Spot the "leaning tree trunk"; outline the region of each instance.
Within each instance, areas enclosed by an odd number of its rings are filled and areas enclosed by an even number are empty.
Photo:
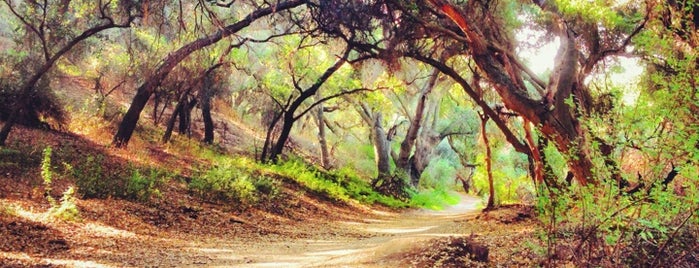
[[[287,0],[266,8],[257,9],[249,14],[241,20],[235,23],[222,28],[210,35],[198,39],[169,54],[153,74],[147,78],[143,84],[137,89],[137,92],[114,137],[112,143],[117,148],[124,147],[128,144],[142,112],[152,94],[159,85],[178,64],[192,53],[217,42],[228,36],[232,35],[247,27],[255,21],[261,18],[275,13],[293,8],[306,4],[306,0]]]
[[[162,138],[162,143],[166,143],[170,140],[174,126],[178,116],[183,108],[185,103],[187,100],[187,96],[189,93],[189,89],[188,89],[181,95],[170,117],[167,122],[165,132]]]
[[[284,109],[282,119],[282,128],[279,136],[270,153],[269,160],[276,163],[278,157],[283,153],[284,146],[288,139],[293,125],[304,113],[309,111],[308,109],[298,115],[294,115],[304,102],[316,94],[322,85],[347,61],[349,54],[352,50],[348,47],[343,54],[333,65],[326,69],[324,73],[317,79],[313,85],[304,90],[297,88],[301,92],[298,97],[297,97]],[[316,101],[316,105],[322,103]]]

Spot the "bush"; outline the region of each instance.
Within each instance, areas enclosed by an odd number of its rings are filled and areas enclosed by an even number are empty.
[[[125,193],[125,197],[132,200],[135,200],[144,202],[149,200],[153,196],[160,197],[161,195],[159,188],[164,182],[164,178],[166,175],[156,169],[150,169],[147,171],[147,175],[143,175],[142,172],[137,169],[132,169],[132,173],[126,184]]]
[[[277,182],[269,177],[261,176],[254,176],[242,168],[236,165],[232,159],[223,159],[216,165],[201,175],[196,177],[190,181],[189,186],[190,190],[202,197],[209,200],[237,201],[242,204],[251,205],[259,202],[262,197],[269,199],[276,197],[280,191]]]
[[[113,174],[110,176],[104,173],[103,169],[104,163],[104,155],[91,155],[86,157],[82,163],[79,163],[75,166],[64,164],[67,171],[74,179],[80,193],[83,198],[105,198],[109,196],[117,196],[117,189],[124,187],[118,185],[120,181],[117,174]]]

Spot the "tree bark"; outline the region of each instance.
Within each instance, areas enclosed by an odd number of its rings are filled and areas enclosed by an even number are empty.
[[[179,125],[178,129],[180,134],[184,135],[191,136],[191,117],[192,111],[196,105],[197,100],[193,98],[191,99],[185,99],[184,106],[180,109],[179,120]]]
[[[390,178],[391,174],[390,169],[390,143],[387,137],[387,134],[382,125],[382,117],[381,113],[376,113],[373,117],[374,121],[372,127],[372,142],[374,146],[374,150],[375,160],[377,167],[378,172],[377,179],[380,180],[384,180]]]
[[[184,104],[187,100],[187,95],[189,94],[189,90],[188,88],[178,99],[178,101],[172,113],[172,114],[168,120],[166,125],[166,129],[161,141],[162,143],[166,143],[170,140],[175,123],[178,116],[183,108]]]
[[[579,83],[578,70],[578,56],[581,52],[576,49],[575,35],[567,26],[565,22],[554,14],[554,26],[561,41],[553,72],[543,100],[535,100],[527,94],[517,70],[516,64],[517,60],[505,49],[501,48],[494,40],[489,40],[483,32],[456,8],[444,0],[429,0],[455,23],[459,26],[467,37],[466,42],[469,46],[472,58],[476,64],[486,75],[493,84],[495,89],[507,108],[516,112],[540,128],[541,132],[553,142],[561,153],[568,155],[568,166],[572,174],[580,184],[585,185],[593,179],[592,173],[593,167],[589,152],[585,149],[584,128],[575,117],[575,108],[568,105],[567,99],[577,92],[579,99],[584,97],[583,85]]]
[[[492,171],[492,155],[488,137],[486,129],[487,123],[489,119],[487,115],[481,115],[481,133],[486,151],[486,155],[485,159],[486,165],[486,170],[488,179],[489,191],[489,195],[486,206],[485,211],[494,209],[495,205],[494,199],[495,197],[494,182]]]
[[[534,140],[530,124],[531,123],[524,119],[523,126],[524,124],[525,137],[528,145],[530,149],[531,153],[529,157],[532,161],[533,166],[531,174],[533,180],[535,185],[540,185],[543,183],[544,173],[543,161],[542,160],[541,153]]]
[[[166,57],[152,75],[148,77],[145,81],[137,90],[137,92],[114,137],[112,143],[116,148],[126,147],[134,131],[140,115],[154,91],[167,76],[178,64],[192,53],[217,42],[228,36],[232,35],[247,27],[253,22],[261,18],[277,12],[294,8],[306,4],[306,0],[288,0],[266,8],[257,9],[249,14],[242,20],[222,28],[214,33],[191,42],[171,53]]]
[[[212,144],[214,141],[214,124],[211,113],[211,102],[212,94],[210,77],[207,76],[201,93],[201,105],[202,117],[204,125],[204,137],[203,142],[207,144]]]
[[[331,169],[330,156],[326,136],[326,127],[324,113],[324,109],[323,105],[319,105],[316,109],[317,109],[315,116],[317,127],[318,125],[318,138],[320,147],[321,161],[321,165],[326,169]]]
[[[418,100],[415,111],[415,114],[411,120],[405,138],[401,143],[400,149],[396,161],[396,166],[404,170],[411,177],[411,181],[415,187],[415,177],[419,178],[419,174],[414,174],[409,160],[415,146],[419,131],[422,127],[422,123],[426,107],[427,97],[433,88],[439,75],[439,71],[435,68],[420,94]]]

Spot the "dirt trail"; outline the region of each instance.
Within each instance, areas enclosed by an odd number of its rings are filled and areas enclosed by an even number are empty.
[[[460,203],[441,211],[417,210],[400,213],[393,213],[381,211],[373,211],[373,217],[351,221],[328,222],[326,226],[317,226],[319,232],[326,228],[331,230],[331,236],[326,238],[294,239],[282,239],[278,241],[259,241],[248,245],[245,241],[205,242],[193,244],[190,250],[197,251],[208,258],[208,266],[266,267],[385,267],[400,264],[402,254],[432,238],[447,236],[459,236],[469,232],[461,227],[459,222],[476,216],[480,200],[474,197],[462,195]]]

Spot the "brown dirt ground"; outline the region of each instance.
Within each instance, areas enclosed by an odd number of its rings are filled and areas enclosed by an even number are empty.
[[[481,214],[477,207],[481,200],[463,195],[461,204],[442,211],[413,210],[397,211],[376,207],[368,207],[353,203],[337,203],[304,190],[291,182],[284,182],[282,194],[274,201],[251,207],[205,202],[190,195],[184,182],[175,180],[162,190],[162,197],[141,203],[112,198],[100,199],[78,199],[77,203],[81,216],[79,221],[69,222],[47,217],[48,204],[44,196],[38,168],[41,160],[41,149],[50,144],[54,149],[56,161],[71,161],[98,153],[106,155],[105,172],[113,172],[139,160],[138,153],[154,157],[164,166],[185,166],[181,173],[187,174],[187,166],[198,160],[168,153],[166,147],[150,145],[136,153],[126,150],[110,150],[107,146],[78,135],[18,128],[13,131],[8,152],[3,152],[0,167],[0,267],[178,267],[182,266],[255,267],[446,267],[497,266],[512,267],[529,266],[535,262],[534,245],[525,242],[534,235],[534,221],[526,207],[512,207]],[[466,244],[454,242],[457,237],[467,237],[469,241],[489,249],[488,263],[475,262],[464,256]],[[66,179],[56,178],[53,195],[57,198],[71,184]]]

